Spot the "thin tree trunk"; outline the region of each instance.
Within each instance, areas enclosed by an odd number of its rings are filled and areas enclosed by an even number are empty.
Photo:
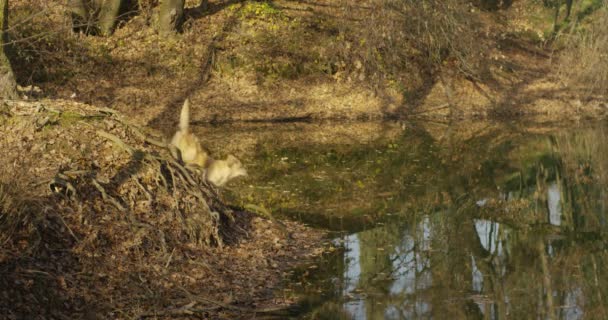
[[[557,34],[559,26],[559,15],[560,9],[562,2],[561,0],[557,0],[555,4],[554,18],[553,29],[554,35]]]
[[[90,1],[86,0],[68,0],[68,9],[71,15],[72,23],[72,28],[74,32],[83,32],[86,34],[95,33],[96,29],[96,25],[95,18],[97,9],[94,3]]]
[[[161,34],[165,35],[170,34],[178,30],[183,20],[184,0],[162,0],[160,8],[159,26],[159,30]]]
[[[0,99],[12,99],[17,97],[16,88],[16,83],[10,62],[6,54],[6,46],[8,42],[8,37],[6,32],[8,24],[8,0],[0,0],[0,20],[1,24],[0,51]]]
[[[123,5],[124,0],[104,0],[101,8],[99,22],[99,27],[102,35],[108,36],[112,34],[117,23],[121,9]]]
[[[574,0],[566,0],[566,15],[565,19],[568,20],[570,18],[572,9],[573,3]]]

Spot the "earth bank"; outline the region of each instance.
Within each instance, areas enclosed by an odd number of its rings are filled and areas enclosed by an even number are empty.
[[[5,152],[1,160],[0,209],[1,243],[0,251],[1,291],[0,314],[10,319],[33,318],[68,318],[72,319],[201,317],[206,318],[250,318],[258,313],[273,314],[294,301],[288,292],[279,295],[275,292],[290,270],[324,251],[324,232],[290,221],[281,222],[225,205],[222,194],[229,190],[216,190],[166,157],[167,150],[160,147],[163,140],[147,130],[131,124],[114,111],[71,102],[9,102],[2,105],[0,146]]]

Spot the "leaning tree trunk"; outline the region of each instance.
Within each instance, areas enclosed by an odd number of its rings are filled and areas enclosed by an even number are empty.
[[[116,25],[122,8],[125,0],[105,0],[102,4],[100,13],[99,22],[99,28],[102,35],[111,35],[113,32]]]
[[[165,35],[170,34],[174,32],[179,28],[183,18],[184,4],[184,0],[162,0],[160,8],[159,26],[159,30],[161,34]]]
[[[8,37],[6,32],[8,23],[8,0],[0,0],[0,20],[1,24],[0,51],[0,98],[7,98],[9,99],[17,97],[16,90],[16,83],[10,62],[6,54],[6,46],[8,42]]]

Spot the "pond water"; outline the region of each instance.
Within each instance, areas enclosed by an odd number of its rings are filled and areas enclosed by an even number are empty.
[[[231,132],[228,139],[242,141],[239,148],[249,157],[250,178],[235,185],[235,201],[241,204],[253,203],[271,209],[274,213],[333,230],[333,248],[314,263],[295,270],[284,294],[296,294],[303,302],[281,318],[313,319],[608,319],[608,212],[608,124],[596,123],[566,127],[481,123],[467,123],[456,126],[424,123],[354,124],[287,124],[273,127],[253,126]],[[208,136],[227,134],[210,128]]]

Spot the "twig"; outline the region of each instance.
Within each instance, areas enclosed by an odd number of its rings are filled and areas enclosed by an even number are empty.
[[[134,132],[136,136],[148,143],[162,148],[168,148],[168,145],[164,142],[154,139],[146,135],[137,127],[133,125],[127,123],[123,123],[125,125]],[[119,121],[122,123],[120,119]]]
[[[149,313],[143,314],[138,317],[139,319],[151,317],[166,316],[173,316],[192,315],[196,312],[191,309],[198,303],[196,301],[192,301],[192,302],[180,307],[164,311],[153,312]]]
[[[175,190],[176,192],[175,183],[175,174],[173,168],[170,166],[166,166],[167,170],[168,170],[170,175],[171,175],[171,180],[173,187],[172,186],[173,196],[175,196]],[[166,185],[166,180],[162,172],[158,172],[161,177],[162,181],[164,181]],[[169,186],[167,185],[164,186],[168,189]]]
[[[106,191],[101,185],[95,178],[92,178],[91,181],[92,183],[101,194],[103,199],[107,201],[113,205],[119,210],[123,212],[127,210],[126,209],[115,199],[109,195],[108,195]]]
[[[49,273],[44,271],[32,269],[22,269],[21,272],[26,273],[37,274],[41,274],[50,277],[54,277]]]
[[[54,177],[52,181],[49,183],[49,187],[51,191],[57,193],[57,192],[54,187],[54,185],[58,185],[63,187],[68,191],[72,193],[72,197],[78,199],[78,194],[76,189],[71,182],[67,181],[70,179],[68,177],[59,173],[56,177]],[[65,194],[68,196],[69,198],[69,194]]]
[[[91,174],[91,171],[85,170],[70,170],[61,172],[67,176],[71,176],[71,175],[75,176]]]
[[[168,161],[170,162],[169,163],[179,169],[180,172],[188,182],[189,183],[194,186],[194,185],[198,185],[197,184],[196,182],[185,168],[185,167],[180,164],[176,161],[172,159]]]
[[[122,148],[126,151],[132,156],[135,152],[134,148],[133,148],[122,141],[121,139],[114,135],[105,131],[101,130],[97,130],[96,133],[98,135],[112,141],[113,142],[117,145]]]
[[[102,113],[106,113],[111,115],[119,122],[128,128],[133,131],[133,133],[141,139],[150,144],[163,148],[168,148],[167,143],[155,139],[148,136],[143,133],[140,127],[132,123],[125,119],[116,111],[112,109],[108,108],[100,107],[93,108]]]
[[[59,217],[59,218],[68,231],[71,236],[78,242],[80,242],[80,240],[75,234],[66,222],[61,214],[58,214],[55,216]]]
[[[175,252],[175,248],[174,247],[165,265],[165,269],[167,269],[169,266],[172,260],[173,256]]]

